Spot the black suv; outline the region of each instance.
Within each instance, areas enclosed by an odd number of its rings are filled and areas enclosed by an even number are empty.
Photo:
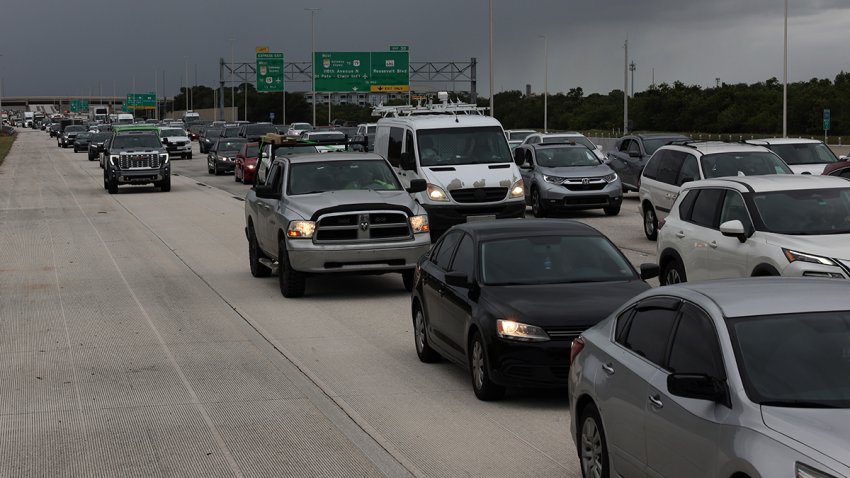
[[[275,127],[270,123],[255,123],[253,124],[244,124],[239,127],[238,136],[246,139],[250,142],[259,141],[262,136],[269,133],[276,133],[277,131]]]
[[[170,164],[167,152],[163,148],[156,130],[134,130],[124,131],[118,130],[114,134],[104,155],[105,159],[104,176],[104,187],[111,194],[117,193],[119,184],[152,184],[165,192],[170,191],[171,186],[170,171]]]

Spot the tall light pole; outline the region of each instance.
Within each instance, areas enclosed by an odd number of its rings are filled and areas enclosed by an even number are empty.
[[[234,54],[234,43],[235,39],[232,37],[230,38],[231,48],[231,66],[230,70],[231,92],[231,111],[232,113],[235,105],[235,91],[233,83],[233,72],[235,63]],[[234,115],[232,122],[236,120],[238,115]],[[227,119],[223,118],[225,121]]]
[[[631,73],[631,95],[633,98],[635,93],[634,86],[634,73],[636,69],[636,65],[634,61],[633,61],[629,63],[629,70]]]
[[[544,133],[548,133],[548,39],[544,34],[539,36],[544,39]]]
[[[494,48],[493,37],[493,23],[492,4],[492,0],[488,0],[489,7],[488,11],[489,23],[489,81],[490,97],[489,104],[491,116],[495,117],[494,98],[494,81],[493,52]]]
[[[305,11],[310,11],[311,17],[311,60],[312,66],[311,70],[312,88],[312,125],[316,127],[316,105],[317,99],[315,83],[316,68],[315,59],[315,26],[314,22],[315,12],[322,10],[319,8],[306,8]]]
[[[185,65],[184,88],[184,95],[185,111],[189,111],[189,90],[188,86],[189,82],[188,75],[188,57],[184,56]]]
[[[3,85],[2,70],[0,70],[0,115],[2,112],[2,103]],[[0,53],[0,57],[4,56]],[[2,126],[1,122],[0,126]]]
[[[784,57],[783,80],[783,138],[787,136],[787,75],[788,53],[788,0],[785,0],[784,31]]]
[[[628,41],[626,38],[624,45],[625,50],[624,69],[624,102],[623,133],[624,135],[628,133]]]

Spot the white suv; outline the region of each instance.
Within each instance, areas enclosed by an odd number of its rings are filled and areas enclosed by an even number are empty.
[[[661,285],[689,281],[771,275],[837,278],[850,279],[850,183],[845,179],[827,176],[774,175],[755,177],[731,177],[691,182],[685,187],[659,230],[657,248]]]
[[[655,240],[658,232],[658,222],[668,214],[683,184],[692,181],[727,176],[743,176],[777,174],[793,174],[792,170],[784,163],[780,157],[765,147],[739,143],[684,141],[666,145],[656,150],[643,169],[639,183],[640,206],[639,211],[643,218],[644,232],[648,239]]]
[[[552,143],[571,141],[583,145],[592,151],[600,161],[607,164],[607,159],[601,148],[601,145],[594,144],[585,136],[578,132],[544,133],[535,133],[529,135],[522,141],[521,145],[531,144]]]
[[[839,161],[839,160],[829,147],[821,141],[817,140],[800,138],[770,138],[757,140],[748,140],[746,143],[765,146],[780,156],[789,166],[795,174],[809,174],[818,175],[822,174],[826,166]]]

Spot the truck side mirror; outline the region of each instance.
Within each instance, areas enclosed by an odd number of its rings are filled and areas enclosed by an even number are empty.
[[[276,191],[274,187],[270,185],[256,185],[255,188],[255,193],[258,198],[265,199],[281,199],[281,193]]]
[[[400,158],[400,165],[403,170],[412,171],[416,170],[415,160],[412,155],[408,152],[402,152]]]
[[[412,194],[425,191],[427,188],[427,181],[424,179],[414,179],[410,181],[410,186],[405,190],[409,193]]]

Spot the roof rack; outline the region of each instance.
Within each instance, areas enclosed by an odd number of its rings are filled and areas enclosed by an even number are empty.
[[[447,92],[439,92],[438,97],[441,102],[434,104],[430,97],[427,103],[423,104],[421,99],[416,105],[384,106],[382,103],[373,108],[372,115],[384,118],[389,117],[396,117],[420,115],[469,115],[484,116],[489,107],[479,107],[476,105],[450,101]]]
[[[688,140],[675,140],[667,142],[666,145],[672,145],[683,146],[692,148],[696,149],[697,145],[716,144],[731,144],[728,142],[722,141],[700,140],[694,140],[690,139]]]

